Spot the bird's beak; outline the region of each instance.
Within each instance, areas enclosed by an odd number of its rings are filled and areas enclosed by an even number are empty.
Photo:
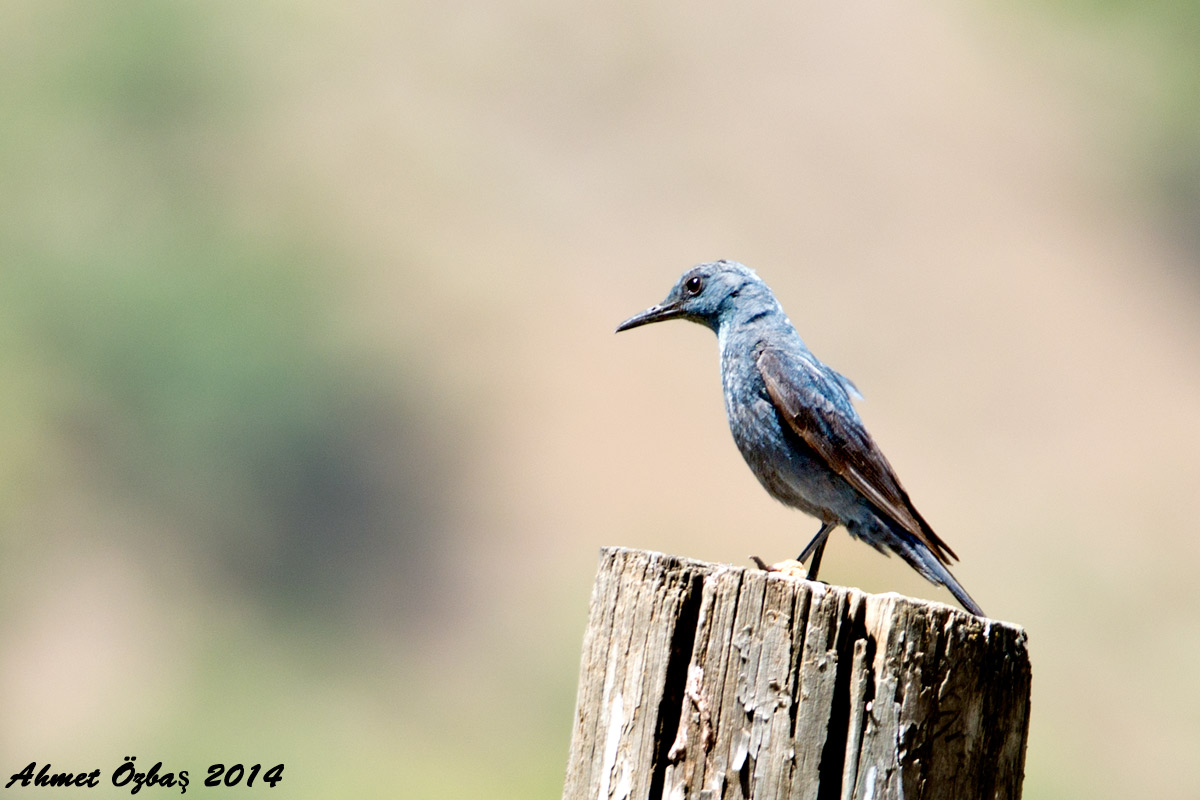
[[[662,321],[682,316],[683,312],[679,306],[673,303],[662,303],[637,314],[623,322],[616,329],[617,333],[648,324]]]

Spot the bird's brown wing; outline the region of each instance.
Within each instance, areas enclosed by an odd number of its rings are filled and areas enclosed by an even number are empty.
[[[841,385],[834,389],[834,382],[825,376],[816,364],[770,348],[764,348],[758,353],[756,362],[770,398],[785,423],[839,475],[881,512],[919,540],[943,563],[958,559],[952,549],[938,537],[915,508],[885,457],[851,409],[847,413],[827,394],[831,391],[840,392],[848,409],[851,401]]]

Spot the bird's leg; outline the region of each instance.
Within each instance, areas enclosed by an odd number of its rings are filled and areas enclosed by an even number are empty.
[[[750,556],[757,566],[765,571],[781,573],[793,577],[816,581],[823,553],[829,534],[837,525],[837,521],[825,523],[816,535],[809,543],[795,560],[784,561],[768,566],[763,560],[756,556]],[[802,571],[804,560],[808,559],[811,555],[812,560],[805,575]]]
[[[838,522],[825,522],[814,537],[797,557],[796,561],[803,562],[811,556],[812,560],[809,565],[806,580],[816,581],[821,561],[828,537]]]
[[[823,554],[827,541],[823,539],[813,552],[811,561],[809,564],[806,576],[806,580],[812,581],[816,581]]]

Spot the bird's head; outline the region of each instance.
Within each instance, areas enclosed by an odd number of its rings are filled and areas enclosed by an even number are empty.
[[[703,324],[716,331],[724,318],[739,310],[758,304],[774,305],[774,299],[769,290],[751,269],[737,262],[723,260],[697,265],[684,273],[662,302],[632,317],[619,325],[616,330],[620,332],[651,323],[680,318]]]

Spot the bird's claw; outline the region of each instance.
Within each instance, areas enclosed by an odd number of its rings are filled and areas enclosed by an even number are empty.
[[[802,562],[792,559],[782,561],[768,565],[759,557],[751,554],[750,558],[759,568],[765,571],[777,573],[790,577],[808,580],[808,569]]]

